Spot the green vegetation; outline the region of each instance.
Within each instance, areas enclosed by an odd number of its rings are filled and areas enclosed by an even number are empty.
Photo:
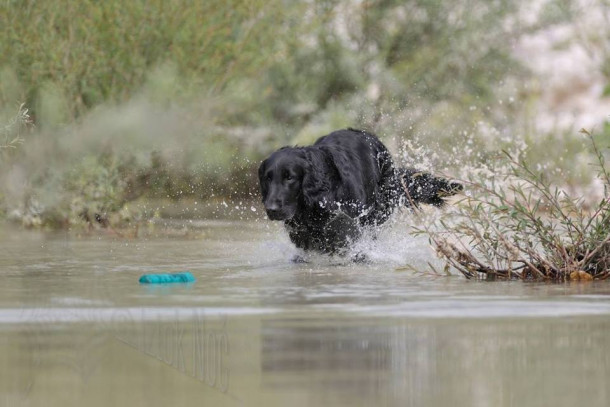
[[[124,224],[152,217],[157,211],[146,203],[152,200],[248,200],[257,198],[256,168],[263,155],[285,144],[307,144],[328,131],[348,126],[365,128],[377,133],[405,160],[420,162],[422,155],[412,157],[402,144],[423,145],[438,155],[423,154],[433,167],[453,172],[493,159],[498,149],[522,140],[532,147],[529,153],[560,176],[578,160],[560,160],[556,157],[585,155],[583,144],[569,134],[537,135],[532,130],[532,106],[540,95],[530,84],[532,75],[515,59],[511,48],[520,36],[570,20],[575,11],[566,6],[567,0],[549,1],[537,19],[522,20],[524,3],[511,1],[376,0],[361,2],[346,0],[318,0],[303,2],[245,0],[188,2],[154,0],[108,1],[2,1],[0,14],[0,123],[13,123],[16,108],[24,101],[36,127],[0,136],[0,214],[29,227],[63,227]],[[564,182],[570,185],[588,184],[593,177],[585,167]],[[599,136],[602,141],[610,132],[604,129]],[[550,145],[559,153],[547,154]]]
[[[53,0],[49,1],[5,1],[0,6],[0,13],[4,19],[0,45],[1,65],[5,69],[4,76],[16,77],[18,84],[10,84],[13,93],[19,93],[42,119],[72,120],[85,113],[91,108],[102,103],[116,103],[129,100],[156,68],[170,61],[175,66],[185,86],[168,85],[162,97],[175,98],[193,85],[208,86],[214,89],[221,89],[236,76],[243,77],[256,74],[266,65],[274,34],[268,27],[281,16],[276,2],[243,0],[190,2],[157,0],[149,1],[85,1]],[[43,117],[52,113],[60,114],[64,117]],[[63,106],[48,106],[58,102]],[[52,100],[59,95],[62,100]]]

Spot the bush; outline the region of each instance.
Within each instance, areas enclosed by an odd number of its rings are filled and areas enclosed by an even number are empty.
[[[463,181],[469,193],[457,203],[457,210],[450,211],[451,219],[443,217],[418,231],[427,235],[439,255],[468,278],[509,279],[564,281],[575,280],[607,279],[610,275],[610,199],[608,194],[610,186],[610,173],[605,164],[604,156],[597,146],[591,133],[585,130],[580,130],[588,137],[593,148],[599,169],[598,180],[603,186],[603,197],[591,208],[586,207],[584,198],[572,196],[560,188],[551,185],[544,172],[534,170],[528,163],[511,153],[506,153],[506,167],[497,167],[487,171],[474,171]]]

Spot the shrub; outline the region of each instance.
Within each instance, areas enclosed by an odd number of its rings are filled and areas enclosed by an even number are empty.
[[[418,233],[426,234],[439,255],[468,278],[543,280],[555,281],[605,279],[610,276],[610,198],[607,191],[610,186],[610,173],[605,164],[605,159],[590,132],[583,129],[582,133],[588,137],[594,151],[599,171],[597,179],[603,186],[603,197],[592,207],[586,207],[584,198],[572,196],[562,189],[550,184],[544,172],[535,170],[526,161],[506,151],[506,166],[484,171],[473,171],[468,178],[462,181],[469,193],[458,202],[455,211],[448,211],[451,217],[441,216],[437,221],[418,229]]]

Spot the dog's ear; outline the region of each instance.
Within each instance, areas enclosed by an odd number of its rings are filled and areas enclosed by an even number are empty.
[[[302,185],[302,193],[305,204],[309,207],[313,207],[324,208],[332,202],[330,198],[331,192],[331,185],[325,160],[321,152],[313,151],[306,151],[305,154],[306,165],[304,169],[304,175]]]

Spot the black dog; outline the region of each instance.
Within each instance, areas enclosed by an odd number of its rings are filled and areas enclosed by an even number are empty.
[[[463,186],[413,169],[395,168],[389,152],[377,137],[365,131],[350,129],[336,131],[318,139],[312,147],[284,147],[275,152],[261,164],[258,172],[263,202],[269,219],[284,221],[292,241],[298,248],[326,253],[338,253],[359,238],[363,226],[375,226],[385,222],[397,206],[416,206],[420,203],[442,206],[444,197],[455,194]]]

